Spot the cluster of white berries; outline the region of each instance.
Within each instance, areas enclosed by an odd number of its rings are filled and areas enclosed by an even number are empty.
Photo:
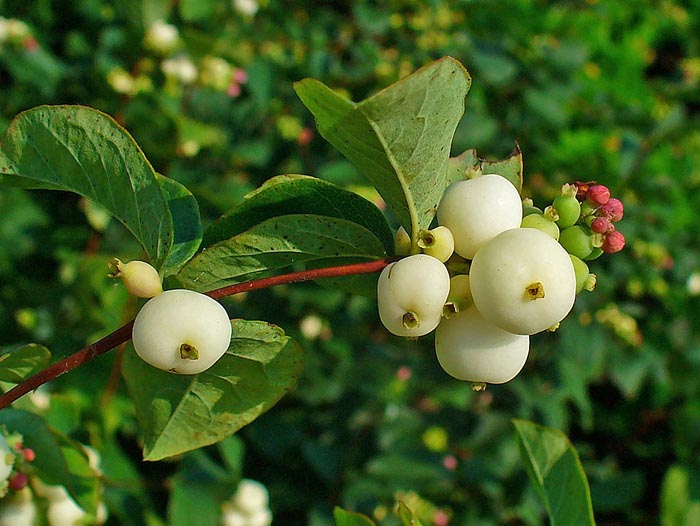
[[[120,278],[129,292],[140,298],[150,298],[141,308],[134,321],[132,339],[135,351],[144,361],[157,368],[178,374],[197,374],[208,369],[223,356],[230,344],[232,328],[228,314],[221,304],[207,295],[192,290],[176,289],[163,292],[160,276],[155,268],[143,261],[131,261],[126,264],[115,258],[111,264],[112,272],[109,276]]]
[[[557,326],[572,309],[577,293],[593,280],[587,268],[576,269],[569,253],[558,241],[546,224],[539,226],[523,220],[523,201],[514,185],[501,175],[485,174],[472,179],[453,182],[445,191],[437,209],[438,227],[420,232],[417,244],[423,253],[410,255],[388,265],[381,273],[378,283],[378,308],[381,321],[390,332],[399,336],[418,337],[436,330],[435,343],[437,358],[443,369],[455,378],[473,382],[476,388],[507,382],[517,375],[525,364],[529,351],[529,336]],[[402,231],[397,237],[397,246],[406,243],[407,235]]]
[[[249,479],[242,479],[239,484],[236,492],[222,507],[221,526],[269,526],[272,521],[272,514],[269,508],[269,498],[267,490],[265,486],[259,482]]]

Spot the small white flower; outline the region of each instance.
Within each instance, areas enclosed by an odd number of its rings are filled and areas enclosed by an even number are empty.
[[[242,479],[239,484],[238,488],[232,499],[232,504],[238,509],[246,513],[251,514],[267,507],[269,499],[267,490],[265,486],[259,482],[249,479]]]
[[[197,79],[198,71],[196,66],[187,56],[178,56],[178,57],[167,59],[162,62],[161,67],[164,74],[169,77],[175,78],[183,84],[192,84]]]
[[[178,45],[179,33],[177,27],[162,20],[157,20],[149,28],[145,36],[145,46],[150,49],[158,53],[165,55],[171,52]]]
[[[690,296],[696,296],[700,295],[700,272],[696,271],[691,274],[688,278],[686,284],[687,291]]]

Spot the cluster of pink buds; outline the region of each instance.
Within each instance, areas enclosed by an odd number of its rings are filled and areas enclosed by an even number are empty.
[[[592,232],[602,237],[602,243],[600,247],[603,252],[609,254],[619,252],[625,245],[625,236],[617,230],[615,224],[623,218],[624,210],[622,202],[615,197],[611,197],[610,191],[605,185],[586,183],[577,183],[577,198],[582,201],[581,216],[584,223],[589,226]]]
[[[14,467],[14,472],[10,477],[8,481],[9,488],[14,491],[19,491],[25,488],[28,483],[28,477],[24,470],[25,464],[33,462],[36,457],[35,451],[33,449],[23,446],[21,440],[14,443],[13,447],[16,452],[17,456]]]

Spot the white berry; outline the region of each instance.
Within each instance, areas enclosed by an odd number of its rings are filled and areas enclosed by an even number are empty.
[[[478,383],[487,383],[498,384],[507,382],[517,375],[525,364],[529,351],[529,336],[509,333],[487,321],[473,306],[455,316],[442,321],[436,331],[435,340],[436,355],[441,366],[448,374],[458,379]]]
[[[540,230],[528,228],[517,228],[503,232],[481,248],[474,257],[470,271],[470,283],[473,300],[476,307],[487,320],[509,332],[530,335],[555,326],[569,313],[574,303],[576,291],[576,280],[573,266],[568,253],[558,242]]]
[[[178,289],[164,292],[149,300],[142,308],[135,319],[132,334],[134,348],[139,356],[148,363],[160,369],[181,374],[197,374],[211,367],[229,348],[231,336],[231,325],[227,312],[219,302],[203,294],[189,290]]]
[[[442,316],[442,310],[449,292],[450,282],[449,274],[444,264],[434,257],[423,254],[417,254],[402,259],[387,266],[380,275],[377,287],[379,316],[384,326],[392,333],[399,336],[416,337],[427,334],[436,328]]]
[[[28,487],[0,500],[0,526],[34,526],[37,513],[36,505],[33,500],[31,492]]]
[[[482,245],[503,231],[520,226],[522,218],[522,201],[516,188],[504,177],[493,174],[486,174],[473,179],[456,181],[448,186],[444,193],[437,210],[438,223],[449,228],[454,237],[455,253],[467,259],[472,259]]]
[[[267,489],[262,483],[249,479],[242,479],[239,484],[237,490],[232,499],[233,506],[246,513],[251,514],[267,507],[269,498]]]

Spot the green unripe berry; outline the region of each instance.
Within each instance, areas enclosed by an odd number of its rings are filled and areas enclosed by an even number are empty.
[[[396,231],[394,235],[394,244],[395,254],[401,256],[405,256],[410,254],[411,250],[411,240],[410,236],[404,227],[400,226]]]
[[[424,253],[433,257],[444,263],[450,258],[454,251],[454,238],[450,230],[444,226],[439,226],[430,230],[420,230],[417,244],[422,249]]]
[[[558,216],[557,224],[563,229],[573,226],[579,219],[581,212],[581,206],[575,195],[562,194],[554,199],[552,206]]]
[[[576,279],[576,294],[579,294],[581,291],[586,290],[590,291],[594,290],[596,283],[596,276],[590,273],[588,265],[582,260],[574,255],[570,255],[571,260],[574,268]]]
[[[601,256],[604,252],[603,252],[602,248],[598,247],[594,247],[591,253],[585,258],[583,258],[587,261],[591,261],[596,259]]]
[[[591,232],[583,226],[575,225],[562,230],[560,234],[559,243],[566,249],[568,253],[581,259],[585,259],[590,255],[594,248],[593,241],[593,236]]]
[[[542,231],[554,239],[559,240],[560,230],[556,223],[548,216],[541,214],[531,214],[524,217],[521,223],[521,228],[533,228]]]

